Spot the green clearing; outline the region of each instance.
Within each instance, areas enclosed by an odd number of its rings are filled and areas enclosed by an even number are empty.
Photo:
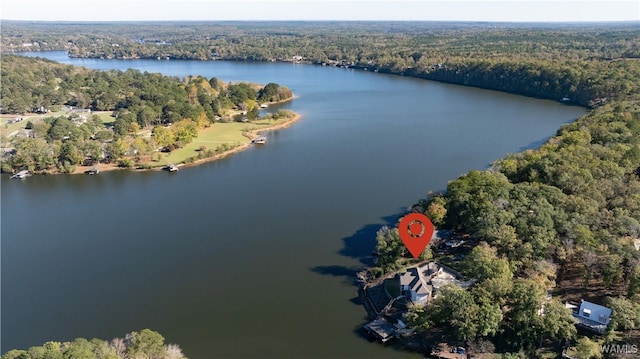
[[[112,112],[108,111],[104,112],[97,112],[91,113],[97,115],[98,115],[102,121],[105,125],[114,123],[115,121],[115,117],[111,116]]]
[[[67,116],[71,113],[63,111],[56,112],[52,112],[45,114],[31,114],[23,116],[19,115],[2,115],[0,122],[0,133],[2,137],[6,137],[14,132],[25,128],[28,121],[36,122],[41,119],[51,117]],[[105,125],[112,124],[115,120],[110,111],[103,112],[94,112],[90,115],[98,115]],[[18,117],[24,117],[24,120],[16,123],[8,124],[7,121]]]
[[[260,129],[277,125],[288,121],[288,119],[276,120],[278,121],[261,120],[249,123],[229,122],[231,123],[215,123],[210,127],[203,130],[199,131],[198,136],[190,143],[184,147],[167,154],[163,154],[161,160],[152,164],[155,165],[160,165],[184,163],[187,159],[198,155],[201,146],[205,146],[207,150],[214,150],[219,146],[225,144],[236,146],[249,143],[250,139],[244,136],[242,132],[251,131],[256,131]]]
[[[2,137],[6,137],[13,133],[13,132],[17,131],[21,129],[24,129],[27,122],[26,120],[20,122],[9,124],[6,122],[10,119],[5,119],[3,118],[1,123],[0,132],[2,135]]]

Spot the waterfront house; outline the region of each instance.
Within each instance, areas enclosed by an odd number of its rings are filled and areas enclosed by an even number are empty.
[[[409,268],[405,273],[399,274],[400,285],[401,293],[404,295],[414,303],[426,303],[432,292],[432,287],[425,282],[425,278],[421,275],[419,269],[414,267],[415,268]]]
[[[577,327],[600,334],[604,334],[610,321],[611,309],[597,304],[582,300],[580,305],[567,302],[565,306],[573,311],[573,316],[577,321]]]
[[[434,262],[430,262],[421,266],[408,268],[406,272],[398,274],[401,294],[415,304],[427,304],[431,298],[435,297],[440,288],[450,284],[457,285],[463,288],[467,288],[474,284],[474,280],[464,281],[461,274],[452,269],[438,264]]]

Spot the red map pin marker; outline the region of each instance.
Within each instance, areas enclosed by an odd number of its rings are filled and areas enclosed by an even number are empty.
[[[401,220],[398,226],[399,235],[406,247],[414,258],[418,258],[426,247],[430,241],[434,231],[434,226],[428,217],[419,213],[410,213]]]

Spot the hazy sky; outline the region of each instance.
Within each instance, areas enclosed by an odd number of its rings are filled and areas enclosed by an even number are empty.
[[[0,19],[10,20],[91,21],[142,20],[408,20],[485,21],[597,21],[640,20],[640,0],[508,0],[402,0],[398,1],[380,0],[349,0],[345,1],[331,0],[201,0],[2,0],[0,7]]]

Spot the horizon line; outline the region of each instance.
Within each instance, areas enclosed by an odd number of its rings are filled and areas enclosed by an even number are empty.
[[[333,22],[347,23],[352,22],[400,22],[407,23],[411,22],[426,23],[469,23],[518,24],[569,24],[614,23],[640,23],[640,19],[616,20],[446,20],[392,19],[351,19],[347,20],[343,19],[234,19],[236,20],[228,19],[161,19],[130,20],[45,20],[23,19],[0,19],[0,22],[20,22],[43,23],[143,23],[166,22],[265,22],[306,22],[310,23]]]

